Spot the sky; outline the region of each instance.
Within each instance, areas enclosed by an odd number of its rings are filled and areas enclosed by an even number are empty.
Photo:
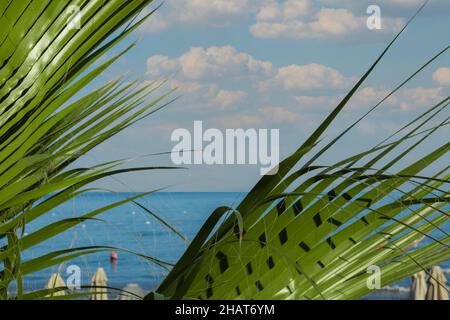
[[[369,67],[388,43],[422,4],[422,0],[285,0],[166,0],[160,9],[126,41],[102,59],[104,60],[125,47],[131,41],[139,40],[136,46],[92,84],[93,88],[118,75],[126,73],[128,79],[139,79],[144,82],[167,78],[167,83],[154,97],[176,87],[177,100],[148,118],[123,132],[82,158],[78,164],[87,165],[132,156],[138,157],[131,165],[173,165],[169,156],[141,157],[148,154],[171,151],[175,143],[170,140],[173,130],[180,128],[192,129],[194,120],[202,120],[205,128],[229,129],[238,128],[275,128],[280,130],[280,157],[285,157],[296,149],[320,123]],[[363,114],[429,59],[448,45],[450,24],[450,1],[432,0],[402,36],[324,136],[321,144],[325,144]],[[320,164],[329,164],[354,153],[364,151],[434,104],[447,97],[450,92],[450,53],[446,52],[364,120],[338,144],[319,159]],[[147,191],[167,186],[167,191],[248,191],[260,178],[259,165],[190,165],[184,170],[126,174],[102,181],[99,186],[121,191]],[[369,29],[367,8],[376,4],[381,10],[381,29]],[[448,141],[449,130],[445,128],[434,136],[427,148]],[[159,2],[155,1],[147,10],[157,7]],[[411,154],[412,159],[420,154]]]

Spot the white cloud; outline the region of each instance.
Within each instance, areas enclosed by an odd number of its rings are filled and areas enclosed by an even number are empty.
[[[157,32],[163,29],[174,26],[195,26],[222,27],[229,26],[237,21],[241,17],[248,16],[250,12],[254,11],[255,4],[261,0],[172,0],[166,2],[157,12],[144,23],[140,30],[145,33]]]
[[[256,15],[257,21],[268,21],[278,19],[292,19],[304,16],[308,13],[311,7],[311,4],[309,0],[288,0],[283,3],[280,3],[276,1],[270,1],[260,7]]]
[[[339,88],[346,88],[351,83],[352,79],[344,76],[337,70],[320,64],[309,64],[307,65],[292,65],[279,68],[275,76],[267,80],[261,81],[259,85],[262,90],[266,90],[275,87],[280,86],[286,90],[297,89],[305,90],[326,88],[330,89]]]
[[[210,77],[214,78],[216,77],[235,76],[247,72],[255,74],[259,73],[268,74],[272,73],[273,67],[271,63],[257,60],[245,53],[239,52],[231,46],[226,46],[222,47],[211,47],[207,49],[201,48],[193,48],[187,53],[180,57],[180,62],[184,75],[189,78],[197,79]]]
[[[310,30],[306,32],[319,36],[324,35],[340,35],[355,31],[365,25],[366,18],[359,18],[354,16],[353,13],[348,10],[344,9],[340,9],[322,8],[317,14],[316,19],[309,23]]]
[[[213,105],[218,105],[225,108],[232,106],[240,102],[246,98],[247,97],[247,93],[243,91],[237,90],[239,91],[220,90],[215,97],[211,100],[210,104]]]
[[[242,90],[229,90],[221,87],[225,79],[239,81],[245,80],[250,82],[254,79],[266,78],[275,74],[276,69],[271,62],[258,60],[246,53],[238,51],[231,46],[215,47],[208,48],[194,47],[178,57],[172,58],[162,55],[158,55],[152,56],[147,59],[147,74],[152,77],[161,77],[172,76],[175,78],[170,81],[172,87],[179,87],[182,94],[190,94],[194,101],[194,94],[198,104],[205,104],[212,106],[229,107],[243,100],[248,95]]]
[[[309,15],[301,14],[291,14],[281,13],[279,8],[281,4],[275,5],[271,4],[261,8],[257,16],[257,22],[249,28],[252,35],[258,38],[276,38],[280,37],[293,38],[331,38],[341,37],[368,31],[366,24],[368,16],[357,16],[350,9],[337,8],[317,7]],[[391,33],[396,32],[404,25],[404,20],[400,18],[383,17],[382,22],[382,29],[377,32],[382,33]],[[309,5],[303,4],[305,14],[310,10]],[[284,7],[290,2],[286,1]],[[302,13],[302,10],[297,11]],[[290,12],[296,12],[295,10]]]
[[[164,56],[159,55],[148,58],[147,63],[147,70],[150,75],[155,76],[159,76],[171,73],[176,70],[180,70],[181,76],[186,79],[195,80],[219,78],[237,76],[245,74],[258,75],[271,75],[275,70],[271,62],[258,60],[246,53],[239,52],[234,48],[230,46],[224,46],[222,47],[211,47],[207,48],[195,47],[179,57],[174,59]]]
[[[351,99],[348,104],[347,109],[351,108],[354,109],[365,109],[376,104],[390,93],[390,91],[382,88],[364,87],[357,91]],[[334,107],[344,98],[344,94],[337,94],[339,95],[321,96],[311,96],[307,95],[295,96],[294,99],[299,105],[300,108],[316,108],[320,109]],[[398,102],[394,96],[384,102],[391,106]]]
[[[170,82],[171,88],[177,88],[179,92],[186,93],[199,93],[205,97],[211,96],[214,95],[216,90],[217,90],[217,86],[216,86],[212,84],[206,84],[194,81],[181,81],[174,79],[170,80]]]
[[[381,108],[385,108],[390,111],[399,110],[407,111],[408,110],[426,108],[434,105],[444,99],[442,88],[432,88],[416,87],[414,88],[406,88],[401,90],[386,100]],[[367,109],[374,106],[389,94],[391,91],[383,88],[364,87],[353,96],[346,109]],[[335,95],[331,96],[299,96],[293,97],[298,104],[298,108],[315,108],[319,109],[324,108],[335,107],[342,99],[344,95]]]
[[[268,107],[263,107],[259,109],[259,112],[263,115],[266,120],[267,121],[276,123],[280,124],[285,123],[294,123],[298,122],[302,120],[302,117],[298,114],[291,111],[284,107],[279,106],[275,107],[274,107],[266,106]]]
[[[169,58],[168,56],[160,55],[154,55],[156,56],[152,56],[147,59],[147,72],[149,75],[156,76],[156,77],[165,76],[176,71],[179,67],[179,65],[177,61]]]
[[[194,47],[178,57],[173,58],[163,55],[150,56],[147,60],[147,74],[152,77],[164,77],[171,76],[175,79],[170,81],[172,87],[178,87],[181,93],[192,95],[191,102],[198,98],[197,103],[212,106],[229,107],[240,102],[247,97],[248,88],[256,88],[261,92],[283,90],[296,90],[306,91],[320,89],[343,89],[348,87],[355,78],[342,75],[338,70],[320,64],[294,65],[276,67],[269,61],[260,60],[244,52],[240,52],[231,46],[215,47],[208,48]],[[234,87],[241,85],[244,89],[236,90],[225,87],[232,81]]]
[[[441,88],[430,88],[418,87],[416,88],[406,89],[400,92],[396,97],[398,100],[398,104],[402,110],[416,109],[430,107],[435,104],[444,99]]]
[[[450,68],[439,68],[441,69],[437,69],[433,74],[433,80],[438,84],[444,86],[450,86]]]
[[[391,0],[382,2],[382,30],[370,31],[366,28],[367,15],[366,9],[370,2],[358,0],[322,0],[318,1],[308,0],[172,0],[167,2],[139,29],[145,33],[158,32],[164,29],[172,27],[220,28],[252,23],[249,30],[253,36],[260,38],[315,38],[354,39],[345,36],[354,35],[372,36],[377,36],[395,33],[404,25],[405,18],[409,18],[410,12],[405,17],[405,8],[416,8],[422,4],[424,0]],[[427,14],[441,14],[450,7],[449,0],[435,0],[430,2],[427,8]],[[255,22],[251,22],[254,18]]]
[[[247,93],[241,90],[228,90],[220,89],[217,83],[205,81],[193,81],[190,79],[177,79],[173,78],[168,81],[168,86],[173,89],[176,89],[178,94],[182,94],[184,102],[193,103],[197,105],[201,105],[218,106],[223,108],[227,108],[243,101],[247,97]],[[164,61],[163,65],[169,67],[165,70],[172,70],[172,63],[167,63],[166,57],[160,58],[162,56],[154,56],[149,59],[150,62]],[[148,74],[155,76],[161,76],[165,73],[150,63],[148,70]]]
[[[228,16],[235,16],[241,14],[249,8],[249,1],[245,0],[178,0],[177,6],[179,9],[179,14],[180,20],[185,22],[210,21],[214,19],[223,19]]]
[[[205,106],[210,104],[210,103],[216,96],[219,90],[218,86],[213,83],[206,83],[194,81],[188,81],[176,79],[168,79],[167,84],[168,88],[172,89],[176,89],[176,94],[182,97],[183,103],[196,107],[196,108]]]

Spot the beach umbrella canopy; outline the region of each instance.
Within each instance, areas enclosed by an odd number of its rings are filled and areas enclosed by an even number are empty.
[[[424,300],[426,299],[427,289],[426,279],[426,275],[424,271],[421,271],[412,276],[412,283],[410,293],[412,301],[413,300]]]
[[[46,286],[46,289],[52,289],[57,288],[66,287],[66,285],[59,273],[53,273],[50,278]],[[65,290],[61,290],[50,294],[50,296],[62,296],[66,295],[66,291]]]
[[[93,277],[92,278],[91,284],[92,288],[89,290],[94,294],[92,294],[90,299],[93,300],[108,300],[107,289],[105,288],[97,288],[100,287],[106,287],[108,279],[105,272],[103,268],[98,268]]]
[[[434,266],[431,271],[430,276],[428,282],[429,283],[428,290],[426,296],[426,300],[449,300],[448,290],[446,286],[446,278],[444,274],[439,266]]]
[[[122,290],[130,293],[132,294],[122,293],[119,298],[121,300],[139,300],[139,297],[142,298],[145,296],[145,291],[137,284],[131,283],[129,284]]]

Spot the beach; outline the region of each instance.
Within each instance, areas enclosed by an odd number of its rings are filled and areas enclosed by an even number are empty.
[[[86,246],[108,245],[128,250],[172,263],[175,263],[187,247],[187,243],[145,211],[135,205],[127,204],[104,213],[97,217],[99,220],[86,221],[74,228],[30,250],[23,253],[24,260],[37,257],[54,250]],[[104,268],[108,277],[108,286],[122,288],[131,283],[137,284],[147,292],[154,290],[168,271],[141,257],[117,250],[118,258],[116,263],[110,262],[110,252],[102,252],[75,259],[71,262],[35,273],[25,278],[24,287],[26,291],[42,289],[53,272],[59,272],[63,278],[68,276],[67,269],[71,264],[80,267],[82,285],[90,284],[91,279],[97,268]],[[162,218],[191,240],[210,213],[219,206],[237,204],[244,197],[245,193],[232,192],[216,193],[203,193],[166,192],[149,195],[138,202]],[[49,223],[63,219],[76,217],[111,203],[135,195],[135,193],[87,193],[65,203],[48,214],[27,225],[25,234],[29,234]],[[408,299],[409,294],[405,289],[410,287],[410,279],[405,279],[386,290],[377,290],[364,299]],[[450,268],[449,261],[441,265],[445,269]]]

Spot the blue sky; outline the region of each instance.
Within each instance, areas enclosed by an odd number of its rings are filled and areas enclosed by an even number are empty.
[[[118,158],[170,151],[174,144],[170,140],[171,132],[177,128],[192,128],[194,120],[203,120],[205,126],[211,128],[280,128],[281,155],[285,156],[294,150],[320,122],[364,72],[399,29],[423,1],[407,0],[365,1],[357,0],[289,0],[285,1],[263,0],[167,0],[159,11],[131,37],[129,41],[139,39],[137,46],[100,77],[93,86],[126,72],[130,79],[138,78],[144,81],[168,78],[168,83],[160,93],[176,86],[180,97],[175,103],[115,137],[80,160],[83,165]],[[399,40],[324,138],[323,144],[355,120],[428,59],[448,45],[450,24],[450,1],[431,0],[429,5]],[[450,53],[445,53],[396,95],[385,103],[332,150],[320,159],[321,163],[333,162],[344,156],[368,148],[428,107],[448,96],[450,89]],[[182,171],[122,175],[116,180],[105,180],[100,185],[120,191],[142,191],[170,185],[169,191],[247,191],[259,178],[259,166],[216,166],[196,165]],[[382,30],[369,30],[366,25],[368,16],[366,10],[369,5],[378,5],[381,9]],[[136,159],[132,165],[171,165],[169,156]],[[436,144],[448,140],[449,129],[444,129],[431,140]]]

